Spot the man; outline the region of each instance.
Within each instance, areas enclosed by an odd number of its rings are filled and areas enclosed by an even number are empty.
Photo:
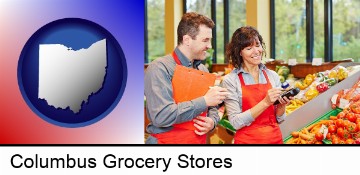
[[[202,144],[206,143],[206,134],[210,131],[214,129],[219,120],[219,118],[216,106],[221,103],[226,98],[227,90],[221,87],[217,87],[209,88],[205,95],[188,101],[176,103],[173,98],[173,94],[172,79],[176,65],[180,65],[208,72],[207,68],[200,62],[206,58],[206,51],[211,48],[212,29],[215,23],[208,17],[192,12],[183,15],[177,29],[178,41],[178,45],[175,49],[172,54],[159,58],[148,65],[145,74],[145,82],[146,110],[150,123],[147,127],[147,130],[150,135],[146,141],[147,144],[154,144],[158,143],[169,144],[179,143],[186,144]],[[195,129],[190,129],[175,127],[178,123],[191,122]],[[207,116],[199,116],[202,112],[207,112]]]

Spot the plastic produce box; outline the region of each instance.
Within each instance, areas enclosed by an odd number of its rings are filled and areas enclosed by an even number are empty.
[[[339,108],[335,108],[337,109],[334,109],[317,118],[313,121],[302,128],[297,131],[299,131],[303,129],[322,120],[327,120],[331,117],[329,116],[335,116],[343,110]],[[283,141],[285,144],[289,139],[293,138],[292,137],[291,133],[290,135],[286,137]],[[323,143],[327,144],[331,144],[331,141],[325,139],[324,138]]]

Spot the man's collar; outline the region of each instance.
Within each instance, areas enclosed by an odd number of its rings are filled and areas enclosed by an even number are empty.
[[[188,67],[192,67],[193,65],[189,58],[188,58],[182,53],[178,47],[176,47],[175,50],[175,52],[182,65]],[[201,62],[200,60],[194,60],[195,65],[196,65],[196,61],[200,61]]]

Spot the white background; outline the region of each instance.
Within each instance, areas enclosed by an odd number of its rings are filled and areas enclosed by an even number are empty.
[[[220,175],[241,174],[262,175],[266,174],[289,175],[318,175],[341,174],[356,174],[359,165],[360,147],[347,147],[343,146],[337,147],[318,147],[320,146],[306,147],[282,146],[276,147],[254,146],[250,147],[240,146],[202,146],[204,147],[195,146],[127,146],[75,147],[36,147],[32,146],[10,147],[0,146],[0,166],[1,174],[37,174],[41,175],[66,174],[100,174],[104,175],[117,174],[137,174],[156,175],[163,174],[164,165],[160,164],[158,168],[125,168],[122,163],[122,168],[106,168],[103,164],[103,158],[108,154],[112,154],[119,158],[145,158],[171,158],[170,166],[164,174],[179,174],[183,175],[202,174],[215,174]],[[68,153],[72,158],[96,158],[96,168],[88,168],[84,169],[78,168],[50,168],[46,169],[38,168],[13,168],[11,165],[11,157],[16,154],[21,154],[23,159],[28,158],[35,159],[35,154],[42,158],[65,158]],[[223,159],[228,158],[232,158],[232,168],[178,168],[179,161],[177,157],[181,154],[192,155],[197,158],[219,158]],[[17,164],[21,159],[17,159]]]

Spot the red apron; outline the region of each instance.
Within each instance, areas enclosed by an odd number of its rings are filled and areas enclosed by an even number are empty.
[[[154,137],[157,138],[158,144],[206,144],[206,134],[200,136],[195,133],[195,130],[194,123],[193,120],[182,123],[173,125],[173,129],[167,132],[160,133],[156,134],[150,134]],[[172,55],[175,61],[178,65],[181,65],[181,63],[177,56],[175,52],[173,52]],[[207,112],[204,112],[199,115],[201,116],[207,116]],[[189,77],[189,79],[191,78],[193,77]]]
[[[282,135],[279,127],[277,123],[275,113],[275,109],[274,105],[271,105],[262,113],[248,126],[246,126],[238,130],[237,131],[234,137],[234,143],[237,144],[281,144],[283,143],[282,139]],[[250,109],[257,104],[266,97],[268,90],[272,88],[271,84],[265,71],[263,69],[263,73],[266,79],[267,84],[261,84],[245,85],[244,80],[241,73],[238,74],[242,88],[242,111],[246,111],[246,110]]]

